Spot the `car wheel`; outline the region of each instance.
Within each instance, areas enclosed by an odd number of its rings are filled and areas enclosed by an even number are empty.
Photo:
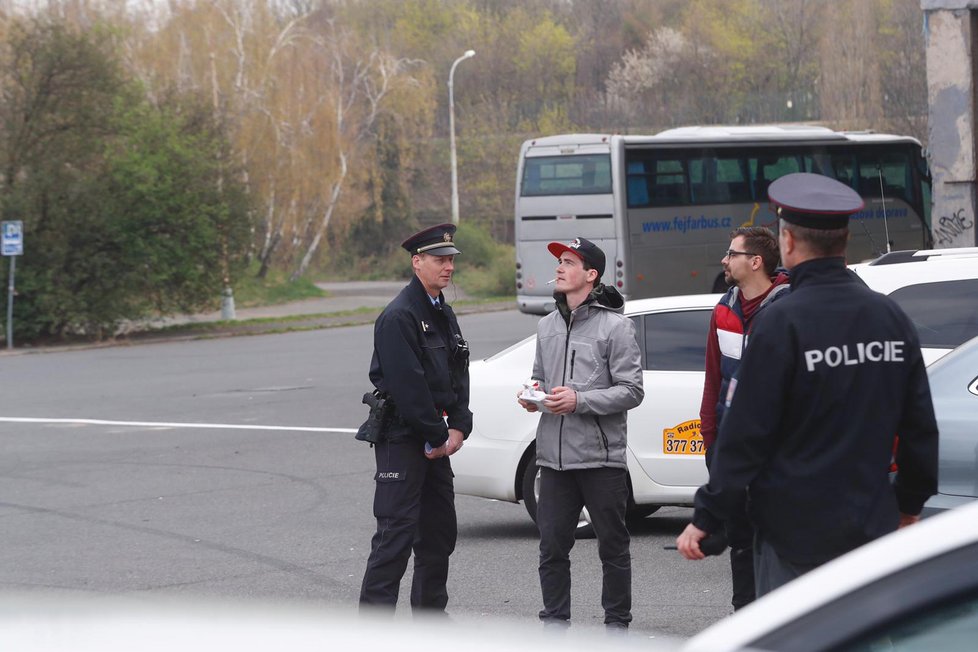
[[[539,494],[539,467],[533,462],[532,457],[530,462],[526,464],[521,481],[523,503],[526,510],[531,519],[536,523],[537,497]]]
[[[536,523],[537,509],[537,499],[539,495],[539,486],[540,478],[539,467],[533,462],[527,464],[522,477],[522,491],[524,507],[532,520]],[[587,539],[594,538],[595,534],[591,525],[589,515],[586,508],[581,513],[575,533],[575,539]]]

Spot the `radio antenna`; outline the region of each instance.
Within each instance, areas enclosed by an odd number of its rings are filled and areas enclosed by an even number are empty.
[[[884,186],[881,168],[881,165],[877,162],[876,167],[878,174],[880,189],[880,193],[882,205],[884,226],[885,235],[886,253],[891,253],[891,245],[888,230],[888,226],[884,190]]]

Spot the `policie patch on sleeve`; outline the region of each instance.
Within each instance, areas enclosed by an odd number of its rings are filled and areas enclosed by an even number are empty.
[[[406,476],[406,471],[378,471],[374,479],[378,482],[396,482],[403,481]]]

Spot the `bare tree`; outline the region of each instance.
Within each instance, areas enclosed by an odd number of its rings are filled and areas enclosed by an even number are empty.
[[[715,80],[719,71],[718,58],[708,45],[696,42],[676,29],[662,27],[651,33],[643,49],[627,51],[619,63],[612,67],[607,83],[608,105],[620,112],[625,128],[641,125],[671,126],[675,124],[715,120],[719,104],[725,100],[718,95],[715,99],[704,92],[704,86],[709,86],[711,74]]]
[[[925,47],[922,27],[923,15],[919,0],[893,0],[880,13],[886,38],[882,39],[879,55],[882,67],[881,74],[884,113],[891,130],[913,136],[925,144],[927,139],[927,97],[926,58],[920,55],[914,56],[906,53],[922,53]]]
[[[364,141],[372,136],[375,124],[384,101],[395,83],[411,81],[407,73],[413,62],[391,56],[375,48],[364,57],[351,32],[338,28],[334,20],[329,19],[319,44],[329,63],[325,70],[329,76],[328,86],[331,92],[324,100],[332,111],[332,136],[338,168],[322,205],[317,223],[310,226],[309,239],[301,260],[290,277],[295,280],[306,272],[328,229],[346,183],[351,159],[358,154]]]
[[[835,121],[846,125],[851,128],[863,128],[877,125],[882,115],[882,98],[879,59],[875,55],[878,39],[875,9],[871,1],[855,3],[828,3],[826,7],[826,19],[835,27],[824,34],[820,44],[820,73],[818,86],[820,99],[820,115],[823,120]]]

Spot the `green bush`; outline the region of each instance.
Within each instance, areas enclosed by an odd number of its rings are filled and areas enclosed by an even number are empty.
[[[514,266],[515,256],[514,247],[494,240],[488,230],[483,226],[469,222],[460,225],[455,238],[459,250],[463,252],[458,259],[457,283],[469,294],[476,297],[510,296],[515,294]]]
[[[512,246],[495,241],[485,226],[469,222],[461,224],[456,233],[455,242],[462,253],[457,260],[456,282],[467,294],[479,298],[515,295],[514,265],[515,253]],[[369,254],[366,249],[356,247],[355,242],[375,242],[384,236],[377,234],[371,237],[363,236],[370,227],[358,227],[350,233],[355,233],[357,237],[349,237],[342,243],[336,244],[333,255],[336,263],[332,269],[342,271],[330,273],[330,277],[340,280],[382,280],[395,279],[407,281],[412,277],[411,257],[398,246],[390,253]]]
[[[250,200],[235,170],[224,126],[215,123],[210,104],[191,96],[168,95],[151,104],[117,57],[110,32],[98,29],[81,32],[58,22],[28,21],[11,28],[0,55],[0,77],[19,81],[2,85],[0,159],[6,162],[0,205],[0,217],[24,221],[26,253],[17,263],[16,341],[74,337],[99,338],[112,336],[123,321],[209,308],[221,291],[225,274],[235,277],[243,265],[251,237]]]

